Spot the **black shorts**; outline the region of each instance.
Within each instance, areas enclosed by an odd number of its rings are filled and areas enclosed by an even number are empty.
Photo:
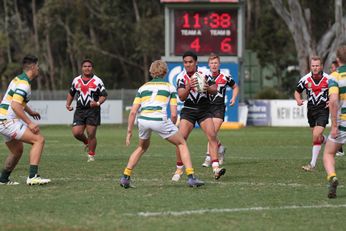
[[[218,118],[224,120],[224,118],[226,107],[224,104],[219,105],[217,104],[211,104],[210,108],[209,109],[211,113],[213,118]]]
[[[101,108],[95,108],[79,109],[77,108],[75,112],[73,122],[73,126],[80,125],[91,125],[96,126],[100,125],[101,120],[100,109]]]
[[[184,119],[187,120],[193,124],[194,124],[197,122],[199,124],[205,120],[205,119],[212,118],[212,115],[209,110],[209,107],[206,107],[195,109],[188,108],[184,107],[181,112],[180,117],[180,119]]]
[[[324,109],[319,109],[311,110],[313,109],[308,110],[307,116],[308,118],[308,122],[311,128],[312,127],[319,126],[326,127],[327,123],[328,125],[329,115],[329,109],[327,108],[322,108]]]

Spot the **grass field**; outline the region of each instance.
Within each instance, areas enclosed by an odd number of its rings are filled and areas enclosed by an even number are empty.
[[[233,131],[221,131],[220,136],[227,148],[225,167],[228,172],[218,181],[214,180],[210,169],[202,168],[206,139],[198,128],[193,131],[188,142],[197,176],[207,183],[202,188],[189,188],[186,184],[186,175],[181,182],[174,183],[170,180],[175,167],[175,148],[154,134],[151,146],[134,171],[133,180],[137,188],[125,190],[117,184],[129,155],[137,145],[137,136],[133,136],[132,145],[128,148],[124,146],[125,126],[101,126],[98,131],[98,148],[95,162],[87,163],[82,145],[73,138],[69,126],[48,126],[41,129],[46,138],[46,145],[40,168],[41,175],[52,179],[52,183],[45,186],[28,186],[24,184],[28,173],[28,145],[19,164],[12,175],[12,179],[21,182],[19,186],[0,186],[0,230],[59,230],[63,231],[72,230],[218,230],[344,230],[346,223],[346,192],[343,186],[346,179],[346,157],[337,157],[337,173],[341,182],[338,192],[338,199],[327,199],[327,184],[321,158],[316,171],[311,173],[303,172],[300,167],[310,161],[310,128],[265,128],[251,127]],[[2,165],[7,153],[4,145],[0,145],[0,160]]]

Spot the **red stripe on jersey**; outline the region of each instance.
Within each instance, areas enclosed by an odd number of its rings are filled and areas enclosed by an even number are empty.
[[[224,76],[225,75],[221,74],[215,79],[215,83],[218,84],[225,84],[223,85],[227,84],[227,80],[223,78]]]
[[[77,84],[80,86],[81,92],[84,94],[82,95],[86,95],[91,92],[90,91],[89,89],[96,89],[97,87],[95,83],[94,84],[95,80],[96,79],[93,79],[86,84],[84,84],[84,82],[80,79],[79,79]],[[75,86],[76,89],[78,89],[78,86]]]
[[[184,84],[187,85],[190,83],[190,78],[186,73],[184,76]]]
[[[311,89],[313,94],[316,96],[318,96],[321,92],[323,88],[327,88],[328,90],[328,79],[326,78],[322,78],[322,79],[317,85],[311,77],[307,79],[306,87],[307,89]]]

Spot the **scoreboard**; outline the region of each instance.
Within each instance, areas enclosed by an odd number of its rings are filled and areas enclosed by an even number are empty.
[[[222,56],[233,57],[242,57],[243,45],[243,14],[241,6],[243,1],[239,0],[161,0],[162,3],[165,3],[165,57],[174,57],[181,56],[185,51],[190,50],[198,54],[198,56],[208,56],[212,53]]]
[[[183,54],[187,50],[192,50],[201,55],[208,55],[213,52],[220,55],[237,55],[237,9],[219,10],[210,10],[196,9],[186,10],[180,9],[174,11],[174,34],[173,39],[174,43],[174,54],[179,55]]]

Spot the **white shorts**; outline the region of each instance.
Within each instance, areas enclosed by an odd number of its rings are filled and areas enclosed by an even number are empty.
[[[159,121],[148,120],[142,119],[138,119],[139,137],[141,139],[149,139],[152,131],[156,132],[164,139],[166,139],[170,137],[175,134],[178,130],[178,128],[173,124],[171,120]]]
[[[340,129],[337,135],[337,138],[336,139],[332,138],[329,134],[328,139],[335,143],[344,144],[346,143],[346,132],[344,131],[340,131]]]
[[[0,132],[3,136],[5,142],[7,142],[14,139],[19,140],[21,139],[24,133],[27,128],[27,125],[20,120],[16,119],[12,119],[10,120],[0,121]]]

